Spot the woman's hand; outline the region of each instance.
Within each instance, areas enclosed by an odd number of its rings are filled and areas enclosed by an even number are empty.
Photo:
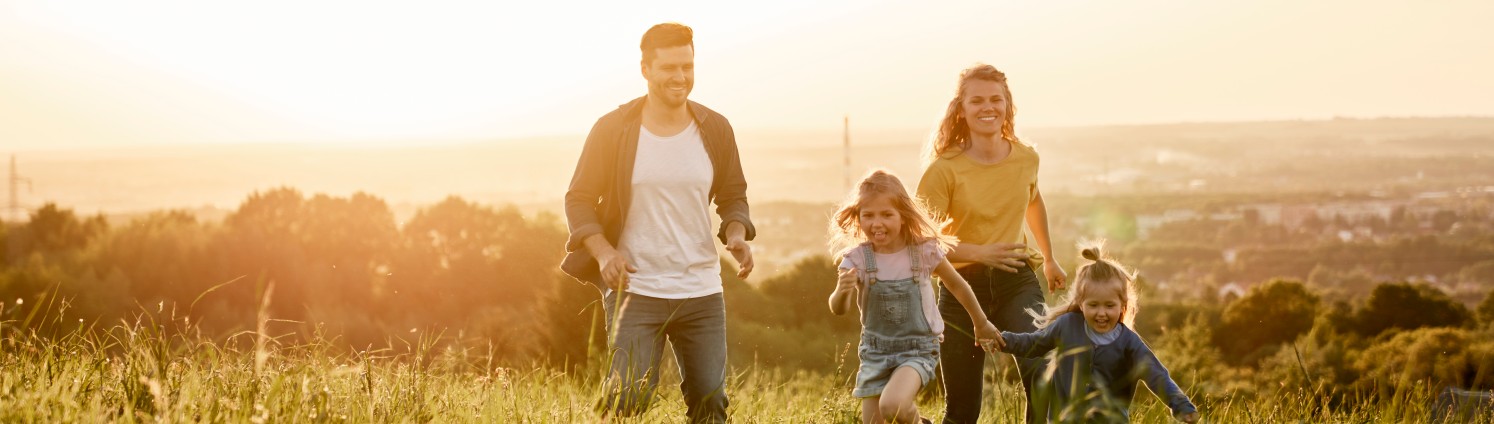
[[[1027,266],[1028,255],[1026,251],[1026,245],[1019,243],[994,243],[981,246],[983,250],[978,260],[983,264],[991,268],[1015,274],[1019,268]]]
[[[1063,268],[1053,258],[1049,258],[1049,261],[1042,266],[1050,293],[1066,288],[1067,279],[1067,275]]]

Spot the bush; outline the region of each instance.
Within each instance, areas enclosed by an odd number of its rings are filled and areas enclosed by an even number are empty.
[[[1319,298],[1298,281],[1276,279],[1254,287],[1242,298],[1226,308],[1218,331],[1214,333],[1213,339],[1224,355],[1225,359],[1235,364],[1252,363],[1276,350],[1277,345],[1294,340],[1300,335],[1311,329],[1317,313]]]
[[[1494,290],[1491,290],[1485,297],[1482,302],[1478,305],[1476,312],[1479,320],[1486,325],[1494,324]]]
[[[1360,373],[1356,387],[1383,396],[1392,394],[1396,391],[1409,389],[1420,383],[1436,388],[1448,386],[1480,390],[1494,388],[1494,343],[1487,333],[1480,334],[1457,328],[1422,328],[1398,333],[1371,346],[1358,357],[1355,367]]]
[[[1461,327],[1470,321],[1470,314],[1466,307],[1439,290],[1426,284],[1388,283],[1375,287],[1365,306],[1356,314],[1357,330],[1360,334],[1371,337],[1393,328],[1412,329],[1427,327]]]

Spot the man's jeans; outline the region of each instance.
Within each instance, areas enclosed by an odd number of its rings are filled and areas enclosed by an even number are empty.
[[[620,416],[634,416],[647,410],[652,402],[659,378],[659,366],[666,341],[672,343],[682,379],[681,389],[687,406],[689,420],[693,423],[726,422],[728,401],[725,390],[726,339],[724,299],[721,293],[691,299],[663,299],[622,292],[622,301],[618,303],[618,292],[609,290],[604,299],[611,347],[610,370],[602,398],[597,408],[605,413]]]

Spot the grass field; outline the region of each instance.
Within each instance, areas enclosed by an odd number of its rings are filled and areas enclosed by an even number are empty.
[[[392,337],[385,348],[351,351],[316,331],[273,338],[263,331],[272,320],[261,319],[259,328],[215,339],[199,333],[186,318],[167,318],[165,311],[105,327],[55,319],[37,326],[38,315],[16,316],[0,323],[0,422],[486,422],[565,423],[598,421],[590,406],[598,395],[596,365],[582,366],[569,375],[552,366],[503,367],[480,346],[420,330]],[[834,423],[858,421],[859,405],[848,393],[854,365],[842,363],[837,369],[818,373],[752,367],[734,370],[730,379],[731,413],[735,423]],[[1432,391],[1408,390],[1379,401],[1334,398],[1319,391],[1283,387],[1268,395],[1203,394],[1194,396],[1206,422],[1243,423],[1310,422],[1425,422],[1429,419]],[[1016,422],[1021,414],[1020,386],[1004,381],[989,385],[983,416],[989,422]],[[662,397],[651,412],[622,422],[685,422],[675,373],[666,371],[659,391]],[[1133,422],[1168,422],[1170,411],[1149,394],[1133,401]],[[920,400],[923,415],[939,418],[944,401],[936,389],[926,389]],[[1471,422],[1494,422],[1489,416]]]

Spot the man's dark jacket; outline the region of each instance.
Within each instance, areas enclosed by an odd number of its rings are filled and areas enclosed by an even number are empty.
[[[576,279],[603,287],[598,263],[585,248],[583,242],[586,238],[599,233],[613,246],[617,246],[631,201],[632,176],[641,126],[641,114],[646,97],[641,97],[627,103],[598,119],[588,135],[565,198],[565,211],[570,235],[566,243],[567,255],[561,265],[563,271]],[[740,222],[746,230],[746,240],[755,239],[756,231],[750,220],[746,191],[747,186],[742,170],[733,130],[725,117],[693,101],[686,101],[713,166],[713,179],[709,195],[722,222],[717,236],[724,244],[728,223]]]

